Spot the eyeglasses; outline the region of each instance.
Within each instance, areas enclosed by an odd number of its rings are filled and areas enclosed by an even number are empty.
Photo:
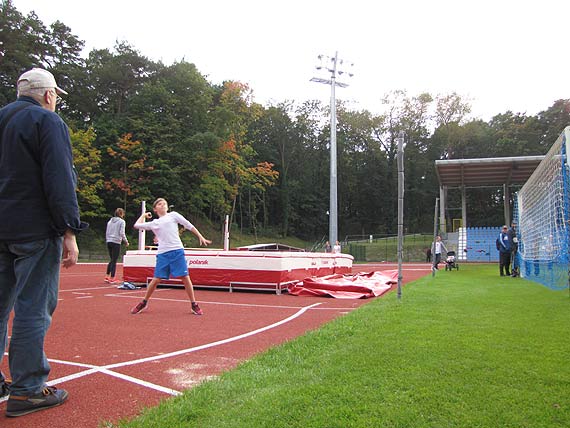
[[[54,104],[58,105],[64,100],[59,96],[55,90],[51,90],[53,91],[48,91],[52,94],[56,96],[56,103]]]

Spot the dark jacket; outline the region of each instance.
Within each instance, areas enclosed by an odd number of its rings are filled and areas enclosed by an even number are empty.
[[[57,114],[41,107],[37,101],[29,97],[22,97],[0,110],[0,124],[6,115],[23,103],[29,105],[14,115],[4,127],[4,131],[0,138],[0,242],[24,242],[62,235],[68,227],[76,232],[86,228],[87,224],[80,221],[76,190],[77,177],[73,164],[71,144],[67,126]]]
[[[511,251],[511,242],[509,238],[508,233],[501,232],[499,235],[499,251],[502,253],[510,253]]]
[[[512,227],[508,230],[507,234],[509,238],[509,240],[511,244],[511,251],[517,251],[518,249],[518,240],[516,232],[516,230]]]

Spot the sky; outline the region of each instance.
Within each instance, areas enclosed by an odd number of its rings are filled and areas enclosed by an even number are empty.
[[[219,84],[226,80],[236,80],[248,84],[253,91],[255,101],[265,105],[291,100],[300,102],[314,98],[328,104],[332,95],[330,85],[311,82],[312,77],[328,79],[331,74],[316,70],[319,55],[343,59],[341,70],[353,73],[352,78],[344,74],[336,79],[349,87],[336,89],[336,99],[346,102],[351,109],[365,109],[377,114],[383,111],[382,99],[389,91],[404,90],[412,97],[428,91],[433,96],[457,93],[472,104],[472,117],[487,121],[495,115],[509,111],[534,115],[548,108],[558,99],[570,99],[570,56],[568,51],[570,2],[558,0],[480,0],[476,1],[446,0],[291,0],[279,2],[268,0],[151,1],[145,0],[99,0],[95,2],[79,2],[75,0],[12,0],[15,7],[26,16],[33,9],[46,26],[57,20],[68,26],[73,34],[85,42],[84,57],[93,49],[112,49],[117,41],[125,41],[149,59],[169,65],[182,60],[193,63],[212,84]]]

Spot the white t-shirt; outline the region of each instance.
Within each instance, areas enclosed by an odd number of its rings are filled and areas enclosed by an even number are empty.
[[[178,249],[184,249],[183,245],[179,235],[178,224],[183,226],[190,231],[195,227],[184,217],[176,212],[170,212],[163,216],[150,222],[140,223],[135,223],[134,227],[137,229],[153,231],[158,240],[158,254]]]
[[[442,252],[442,243],[440,241],[436,241],[435,244],[435,254],[441,254]]]

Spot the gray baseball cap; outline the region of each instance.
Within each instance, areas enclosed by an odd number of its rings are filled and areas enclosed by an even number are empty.
[[[33,68],[20,76],[17,82],[18,90],[42,88],[54,88],[58,94],[62,94],[67,95],[68,93],[62,89],[58,87],[53,74],[48,71],[44,69],[38,68]]]

